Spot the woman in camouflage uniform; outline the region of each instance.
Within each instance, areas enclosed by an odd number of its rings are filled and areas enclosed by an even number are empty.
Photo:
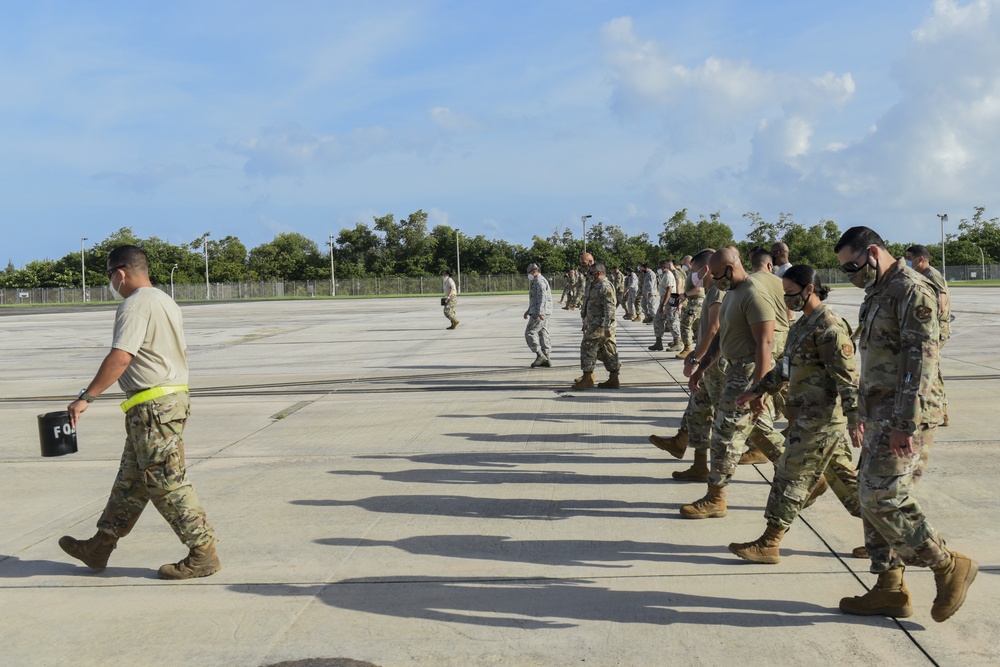
[[[759,405],[764,393],[774,394],[788,382],[787,414],[790,425],[784,453],[778,461],[765,512],[767,527],[763,535],[752,543],[732,543],[728,549],[743,559],[761,563],[780,562],[779,546],[781,539],[805,505],[825,474],[845,507],[852,515],[860,517],[856,472],[844,432],[846,425],[852,446],[858,448],[861,444],[857,413],[858,380],[850,325],[823,302],[830,291],[821,282],[815,270],[807,265],[797,265],[787,270],[782,279],[785,303],[790,310],[803,312],[789,330],[783,358],[761,381],[752,386],[737,399],[741,404],[751,400]]]

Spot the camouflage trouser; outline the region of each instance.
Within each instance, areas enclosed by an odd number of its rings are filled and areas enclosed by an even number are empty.
[[[625,291],[616,291],[616,306],[620,306],[625,307]]]
[[[550,356],[551,348],[551,342],[548,330],[548,320],[539,318],[538,316],[531,316],[525,330],[525,338],[528,346],[531,351],[546,357]]]
[[[651,318],[655,315],[657,307],[657,295],[651,294],[647,296],[643,295],[641,299],[642,312],[644,312],[646,317]]]
[[[695,348],[697,344],[697,335],[704,298],[701,295],[696,297],[688,297],[685,301],[682,308],[680,323],[680,330],[681,340],[685,348]]]
[[[457,296],[446,297],[446,302],[443,309],[444,316],[448,319],[453,322],[458,318],[456,318]]]
[[[630,319],[636,315],[636,299],[634,291],[628,291],[625,295],[624,305],[627,319]]]
[[[837,479],[831,468],[834,458],[841,458],[840,465],[844,464],[843,457],[847,455],[847,465],[851,462],[848,442],[845,433],[846,421],[828,422],[796,421],[792,426],[785,444],[785,450],[775,467],[775,472],[764,515],[769,525],[788,529],[801,511],[812,490],[824,475]],[[840,498],[852,515],[860,517],[860,506],[856,499],[857,491],[855,478],[854,500]]]
[[[783,437],[774,430],[773,421],[769,406],[761,415],[754,416],[748,404],[744,407],[738,406],[736,398],[751,385],[755,364],[752,356],[736,360],[731,360],[725,374],[723,388],[716,410],[711,439],[711,468],[709,482],[714,485],[727,486],[735,473],[747,438],[755,428],[764,436],[760,441],[764,454],[773,462],[777,461],[783,450]]]
[[[645,311],[644,310],[644,299],[641,295],[637,293],[634,300],[635,314],[637,316],[641,319],[644,318]]]
[[[611,337],[605,337],[604,330],[600,325],[594,326],[588,325],[587,330],[584,334],[581,344],[581,367],[584,372],[591,372],[595,369],[597,361],[601,359],[607,372],[619,372],[620,366],[616,343],[616,322],[610,324]]]
[[[574,303],[574,297],[572,287],[568,286],[564,288],[562,295],[560,299],[560,303],[566,302],[567,305]]]
[[[880,573],[899,566],[900,562],[915,566],[932,567],[945,561],[948,555],[943,540],[929,523],[916,500],[911,494],[916,481],[914,474],[922,465],[923,453],[933,442],[935,427],[921,427],[913,437],[913,455],[899,458],[889,448],[890,426],[883,422],[866,422],[858,478],[859,497],[863,516],[866,548],[871,562],[871,573]]]
[[[670,306],[668,302],[664,307],[664,313],[662,314],[657,310],[653,321],[654,333],[657,338],[662,338],[667,328],[671,333],[673,340],[680,340],[680,327],[679,316],[676,307]]]
[[[574,290],[574,304],[577,309],[581,309],[585,295],[584,293],[585,289],[579,288]]]
[[[190,548],[205,544],[214,538],[214,532],[199,501],[192,483],[187,479],[182,434],[189,412],[189,394],[181,393],[152,400],[132,407],[126,415],[126,442],[119,470],[109,500],[97,526],[102,531],[122,538],[130,532],[149,500],[153,505],[166,520],[182,542]]]
[[[688,406],[682,418],[681,427],[687,431],[689,444],[695,451],[708,450],[711,442],[711,434],[715,413],[715,406],[720,399],[724,382],[727,362],[721,358],[707,369],[697,392],[690,396]]]

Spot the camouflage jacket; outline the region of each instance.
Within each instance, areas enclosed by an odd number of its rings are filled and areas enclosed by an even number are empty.
[[[552,299],[550,286],[546,278],[540,273],[529,285],[529,306],[528,310],[529,316],[537,317],[540,315],[548,317],[552,314]]]
[[[920,272],[931,284],[938,295],[939,307],[938,313],[941,338],[941,344],[945,343],[950,337],[951,331],[951,314],[950,297],[946,281],[943,275],[933,267],[928,266],[924,271]]]
[[[610,329],[615,322],[615,318],[617,303],[615,292],[609,281],[605,278],[594,282],[586,294],[581,313],[586,329]]]
[[[616,274],[612,274],[608,277],[612,282],[613,286],[617,292],[624,292],[625,288],[625,277],[623,273],[620,272]]]
[[[799,318],[789,330],[783,358],[753,389],[757,393],[766,392],[775,395],[787,381],[788,387],[786,414],[790,420],[816,422],[824,424],[847,421],[849,427],[854,428],[858,422],[858,378],[856,370],[854,345],[851,339],[851,327],[826,304],[822,304],[808,316]]]
[[[859,339],[861,362],[859,393],[859,418],[865,422],[886,422],[890,428],[913,434],[920,425],[938,425],[942,420],[942,389],[938,380],[940,334],[937,296],[929,283],[900,259],[868,290],[860,311],[861,331]]]

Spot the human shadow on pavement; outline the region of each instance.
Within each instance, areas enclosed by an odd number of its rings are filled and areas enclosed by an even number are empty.
[[[730,596],[718,597],[670,591],[612,590],[585,579],[456,580],[442,577],[376,577],[340,581],[335,583],[301,585],[289,584],[233,585],[231,591],[266,596],[307,596],[336,608],[402,618],[482,626],[536,630],[577,627],[580,622],[747,627],[801,627],[827,623],[869,624],[895,628],[894,620],[882,617],[862,619],[845,615],[834,607],[787,599],[741,599]]]
[[[571,452],[530,453],[479,452],[459,453],[404,455],[380,454],[355,456],[356,459],[381,460],[406,460],[417,463],[458,466],[479,466],[493,468],[510,468],[527,464],[537,465],[560,464],[574,465],[579,464],[595,464],[603,466],[609,465],[653,463],[659,460],[654,451],[652,457],[594,455]]]
[[[109,565],[106,570],[99,572],[90,569],[76,562],[66,562],[41,559],[34,559],[26,560],[13,555],[7,556],[0,554],[0,579],[7,579],[52,576],[62,576],[73,575],[104,578],[113,577],[155,578],[155,571],[147,568],[126,568]]]
[[[377,476],[386,481],[410,483],[445,484],[522,484],[526,483],[541,484],[599,484],[603,485],[626,484],[664,484],[665,477],[630,476],[624,475],[591,475],[565,471],[523,470],[525,471],[471,469],[463,470],[452,468],[423,468],[397,471],[355,470],[331,470],[328,474],[352,476]]]
[[[353,537],[318,539],[316,544],[347,547],[351,549],[377,547],[398,549],[409,554],[530,564],[534,565],[628,569],[636,562],[677,562],[706,565],[739,565],[745,562],[733,556],[724,545],[679,544],[666,542],[637,542],[629,540],[516,540],[508,536],[458,534],[416,536],[394,540],[378,540]],[[820,552],[784,549],[786,555],[830,556],[827,551]]]
[[[475,432],[453,432],[441,434],[443,436],[461,438],[476,442],[509,443],[556,443],[561,444],[574,443],[584,445],[607,445],[611,442],[615,444],[632,445],[649,442],[645,436],[614,436],[609,434],[591,433],[564,433],[542,434],[537,433],[523,434],[499,434]],[[622,424],[637,423],[652,423],[659,420],[652,419],[622,420]]]
[[[348,500],[324,499],[307,499],[290,501],[291,505],[321,507],[357,507],[371,512],[404,515],[440,516],[528,520],[561,520],[576,517],[607,517],[688,520],[681,518],[677,511],[683,503],[665,503],[633,502],[603,499],[597,500],[486,498],[452,495],[388,495]],[[759,506],[729,506],[730,511],[744,510],[761,511]]]

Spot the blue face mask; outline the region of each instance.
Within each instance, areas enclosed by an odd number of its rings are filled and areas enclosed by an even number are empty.
[[[908,267],[912,268],[912,262],[909,260],[905,260],[905,265]]]

